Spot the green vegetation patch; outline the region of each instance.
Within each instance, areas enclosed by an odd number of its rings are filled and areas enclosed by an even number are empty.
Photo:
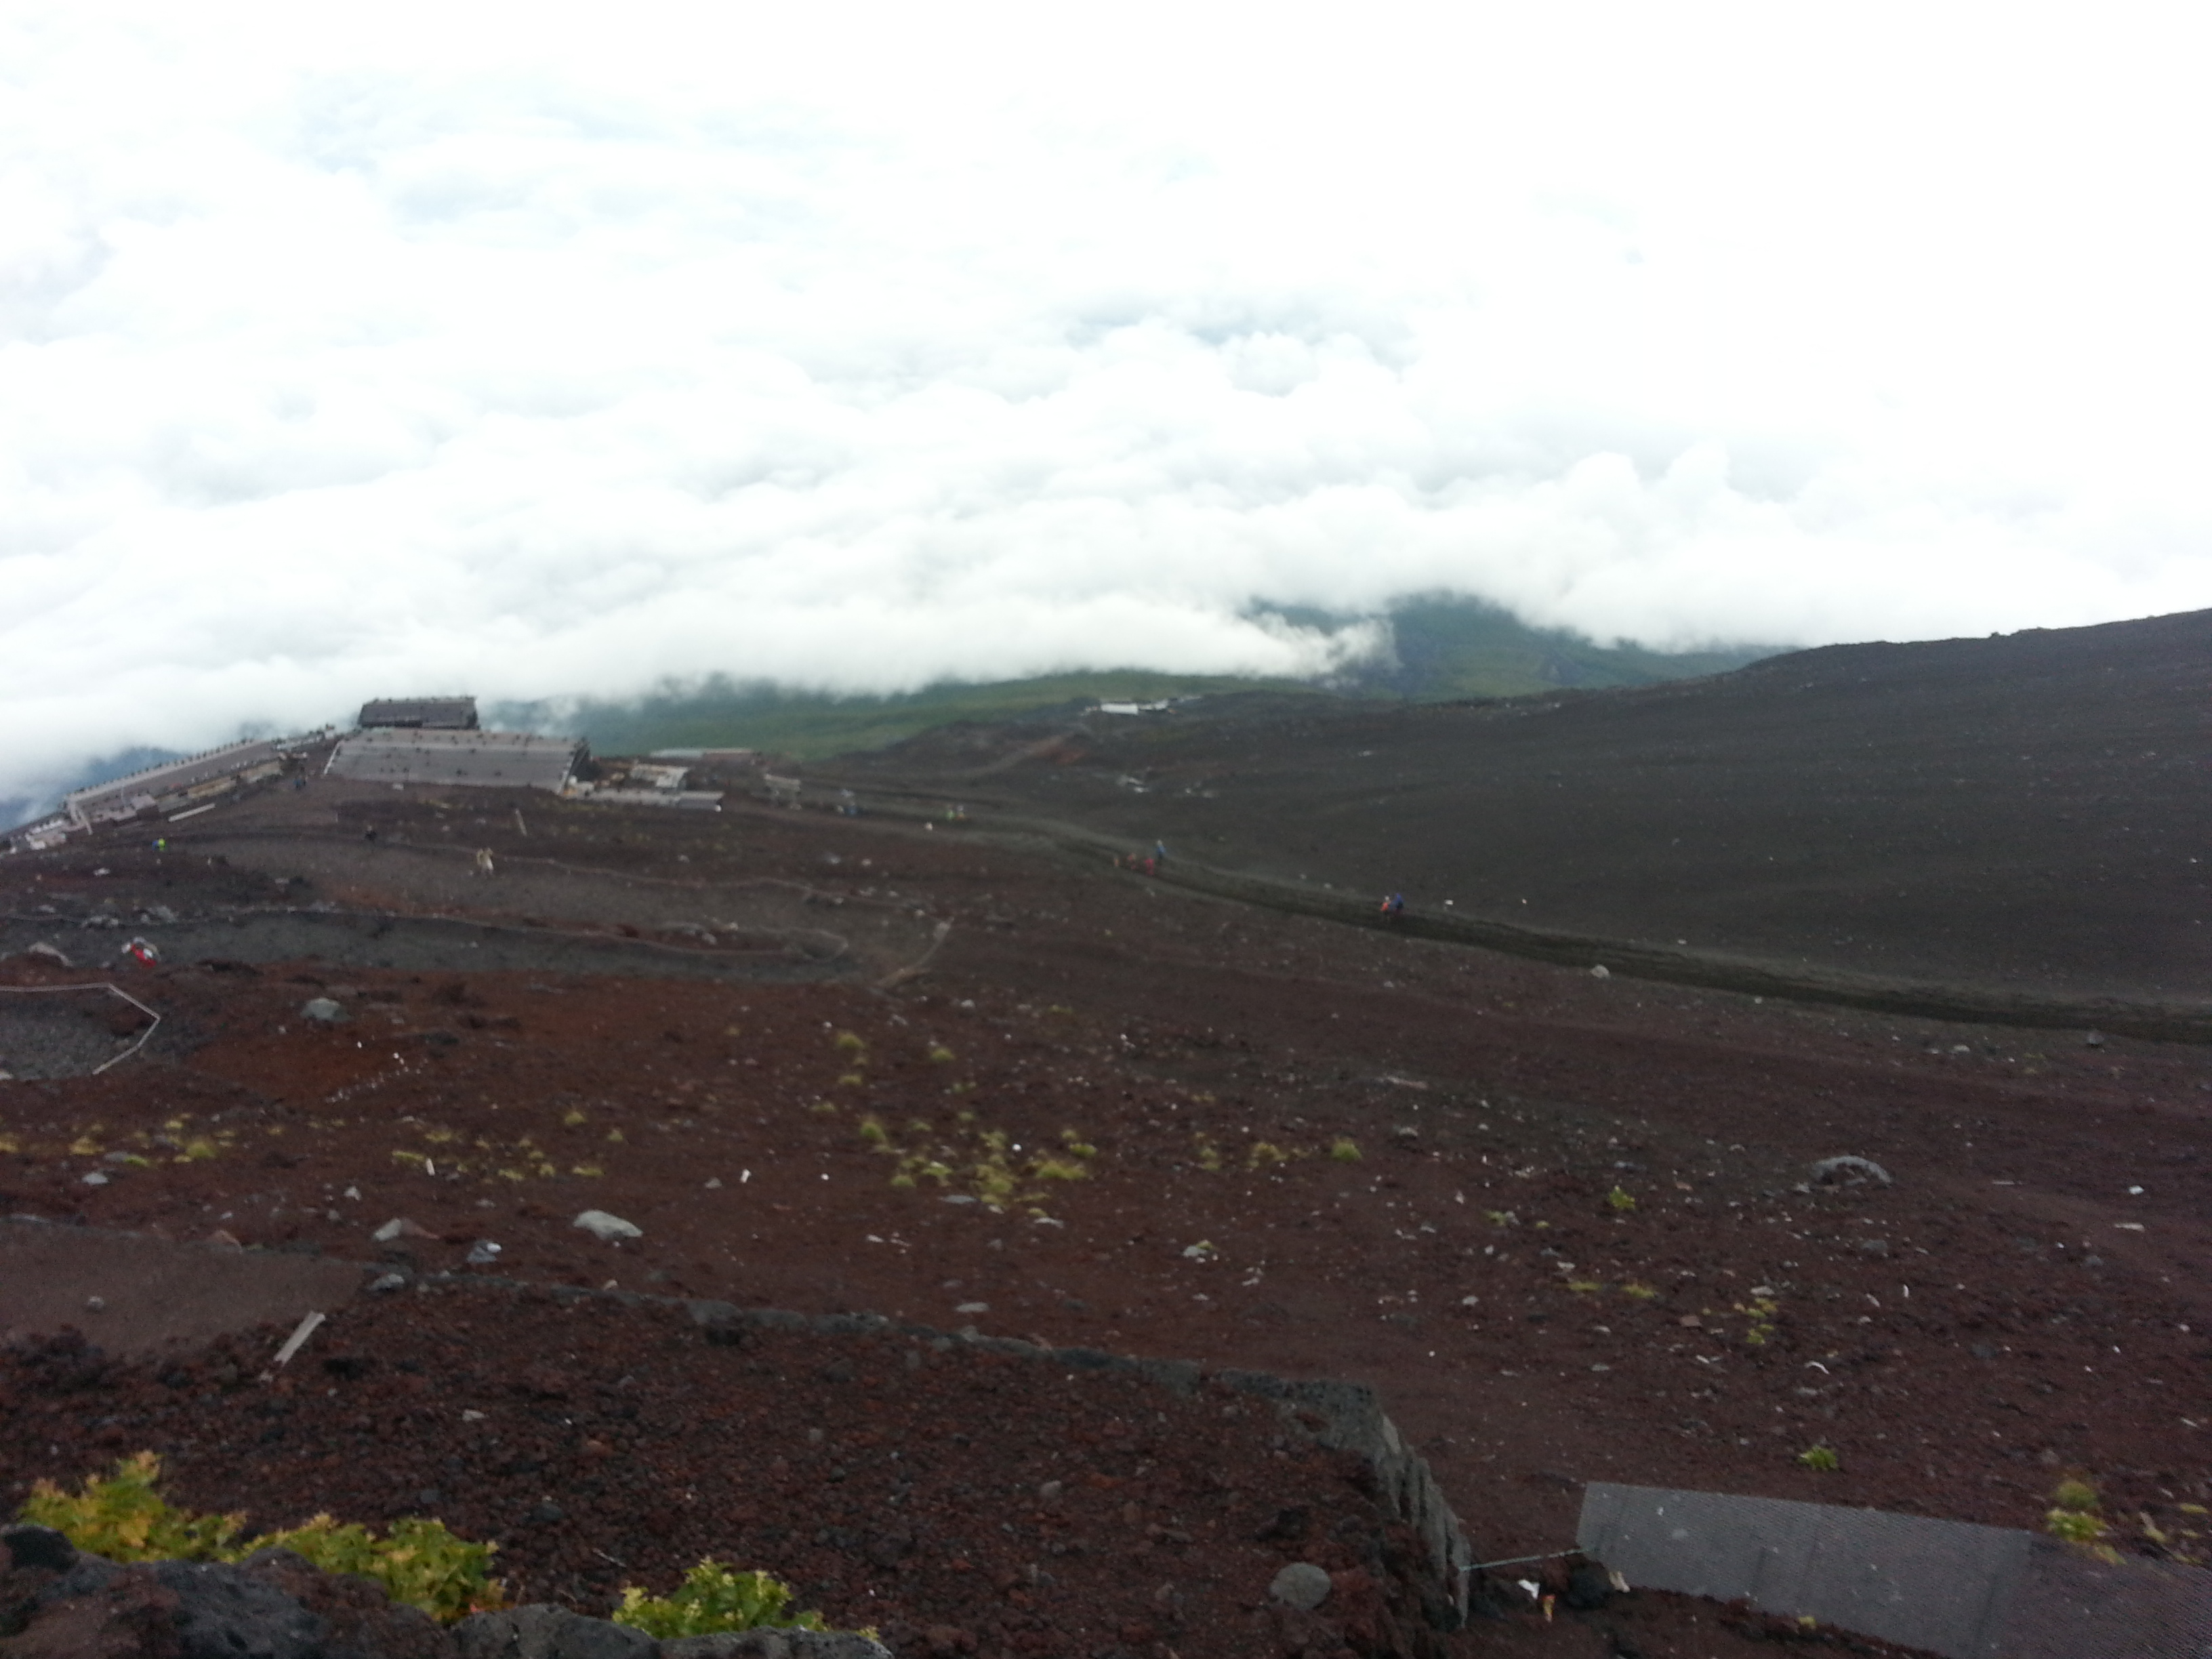
[[[469,1542],[453,1534],[439,1521],[410,1517],[395,1521],[383,1535],[319,1514],[299,1528],[241,1538],[245,1517],[239,1514],[200,1515],[171,1506],[158,1492],[161,1458],[149,1450],[119,1461],[112,1477],[88,1477],[75,1494],[42,1479],[21,1508],[21,1520],[62,1532],[77,1548],[123,1563],[169,1559],[234,1563],[262,1548],[289,1549],[325,1571],[360,1575],[379,1583],[392,1601],[411,1605],[445,1622],[502,1605],[501,1586],[488,1574],[495,1545]]]
[[[650,1597],[638,1586],[626,1587],[612,1620],[642,1631],[659,1640],[768,1627],[823,1630],[822,1618],[816,1611],[790,1612],[791,1589],[763,1571],[734,1570],[710,1558],[702,1559],[686,1576],[681,1585],[667,1597]]]

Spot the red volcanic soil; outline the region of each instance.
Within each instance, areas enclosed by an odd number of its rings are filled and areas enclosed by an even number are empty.
[[[1367,1383],[1436,1474],[1484,1560],[1567,1548],[1589,1479],[1798,1498],[2032,1528],[2063,1475],[2092,1480],[2125,1548],[2199,1557],[2211,1498],[2211,1065],[2203,1048],[2062,1030],[1953,1024],[1611,977],[1209,899],[994,829],[988,809],[939,827],[732,804],[720,816],[617,811],[544,799],[371,791],[319,782],[178,825],[164,854],[135,830],[0,864],[7,949],[40,937],[110,965],[120,939],[170,939],[159,967],[73,971],[16,954],[0,981],[29,988],[112,977],[163,1017],[143,1052],[94,1077],[82,1058],[137,1040],[105,997],[10,997],[7,1048],[61,1075],[0,1084],[0,1211],[445,1273],[898,1319],[1117,1352]],[[789,1576],[834,1618],[880,1623],[913,1653],[957,1625],[984,1651],[1275,1651],[1250,1614],[1281,1562],[1329,1547],[1347,1569],[1382,1546],[1345,1471],[1262,1424],[1151,1423],[1042,1368],[886,1346],[832,1388],[805,1336],[711,1350],[676,1316],[458,1291],[357,1301],[315,1340],[288,1395],[223,1389],[281,1331],[155,1384],[160,1362],[100,1374],[126,1409],[68,1392],[32,1347],[0,1364],[17,1407],[0,1437],[0,1495],[144,1445],[171,1455],[183,1497],[281,1522],[323,1507],[369,1521],[426,1506],[493,1537],[527,1589],[598,1610],[626,1574],[662,1586],[706,1547]],[[1701,1654],[1753,1650],[1697,1605],[1646,1595],[1593,1619],[1477,1620],[1450,1651]],[[1064,1527],[1027,1501],[1063,1431],[1097,1473],[1142,1486]],[[888,1452],[930,1443],[914,1544],[884,1567],[866,1540],[893,1489]],[[853,1433],[880,1434],[832,1518],[786,1519]],[[1842,1153],[1877,1160],[1894,1182],[1820,1183],[1811,1164]],[[605,1244],[569,1224],[586,1207],[613,1212],[643,1236]],[[532,1449],[495,1451],[463,1409],[504,1413]],[[1007,1462],[954,1459],[937,1441],[1004,1433]],[[1258,1538],[1279,1508],[1321,1516],[1304,1539]],[[604,1425],[629,1375],[641,1415]],[[376,1362],[342,1376],[310,1362],[352,1353]],[[318,995],[345,1011],[334,1026],[301,1017]],[[337,927],[319,902],[390,925]]]

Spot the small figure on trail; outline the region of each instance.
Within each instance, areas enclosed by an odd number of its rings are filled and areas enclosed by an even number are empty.
[[[1148,877],[1158,875],[1158,861],[1156,858],[1149,856],[1143,860],[1143,871]]]
[[[475,855],[475,872],[477,875],[489,877],[495,873],[493,856],[490,848],[478,848]]]
[[[1403,914],[1405,902],[1402,892],[1393,892],[1381,902],[1381,914],[1388,920],[1395,920]]]
[[[1156,841],[1153,856],[1158,862],[1164,864],[1168,858],[1168,852],[1164,846],[1164,841]]]

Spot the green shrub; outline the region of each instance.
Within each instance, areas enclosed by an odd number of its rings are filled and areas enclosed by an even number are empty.
[[[1339,1137],[1332,1144],[1328,1155],[1333,1160],[1343,1162],[1353,1162],[1361,1161],[1362,1154],[1356,1142],[1348,1137]]]
[[[671,1595],[649,1598],[640,1587],[626,1586],[612,1620],[662,1640],[768,1626],[817,1630],[823,1628],[818,1612],[787,1613],[792,1591],[764,1571],[732,1570],[710,1558],[702,1559]]]
[[[174,1559],[198,1561],[233,1559],[232,1541],[245,1522],[243,1514],[197,1516],[172,1508],[155,1490],[161,1471],[158,1455],[143,1452],[118,1462],[111,1478],[88,1477],[78,1494],[66,1494],[51,1480],[40,1480],[21,1510],[21,1520],[62,1532],[80,1549],[122,1562]]]
[[[2081,1547],[2102,1560],[2117,1561],[2118,1553],[2106,1541],[2111,1528],[2097,1510],[2099,1496],[2094,1486],[2077,1477],[2070,1476],[2061,1480],[2051,1493],[2053,1505],[2045,1514],[2045,1529],[2051,1534]]]
[[[2093,1511],[2097,1506],[2099,1498],[2094,1487],[2087,1482],[2075,1478],[2069,1478],[2061,1481],[2052,1492],[2052,1502],[2060,1510],[2083,1513]]]
[[[269,1534],[252,1541],[251,1548],[270,1547],[293,1550],[325,1571],[361,1575],[381,1583],[391,1601],[416,1607],[444,1623],[499,1604],[501,1599],[488,1572],[495,1545],[469,1542],[453,1534],[441,1522],[414,1516],[394,1520],[381,1540],[358,1523],[340,1524],[326,1515],[319,1515],[300,1528]]]
[[[392,1601],[414,1606],[445,1622],[501,1604],[500,1587],[488,1574],[495,1545],[471,1543],[453,1534],[438,1521],[409,1517],[394,1522],[382,1539],[356,1523],[342,1524],[321,1514],[298,1528],[241,1539],[242,1514],[203,1516],[173,1507],[157,1493],[161,1459],[149,1451],[119,1461],[112,1477],[88,1477],[78,1493],[66,1493],[51,1481],[40,1480],[21,1510],[21,1519],[61,1531],[79,1548],[122,1562],[157,1560],[235,1561],[263,1547],[291,1549],[325,1571],[362,1575],[380,1583]]]
[[[2053,1507],[2046,1515],[2046,1531],[2068,1541],[2087,1546],[2094,1545],[2105,1536],[2106,1524],[2092,1512],[2063,1507]]]
[[[1807,1468],[1820,1472],[1833,1473],[1840,1469],[1840,1461],[1837,1453],[1832,1449],[1824,1445],[1816,1445],[1797,1455],[1797,1461]]]

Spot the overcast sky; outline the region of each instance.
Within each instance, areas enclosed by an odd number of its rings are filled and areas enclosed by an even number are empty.
[[[710,672],[854,690],[1092,665],[1310,672],[1373,641],[1272,623],[1270,604],[1370,614],[1416,591],[1485,596],[1533,622],[1658,646],[1922,637],[2094,622],[2212,605],[2204,97],[2189,8],[1170,5],[258,6],[0,3],[0,797],[132,744],[186,747],[343,716],[366,696],[464,689],[490,699],[625,693]]]

